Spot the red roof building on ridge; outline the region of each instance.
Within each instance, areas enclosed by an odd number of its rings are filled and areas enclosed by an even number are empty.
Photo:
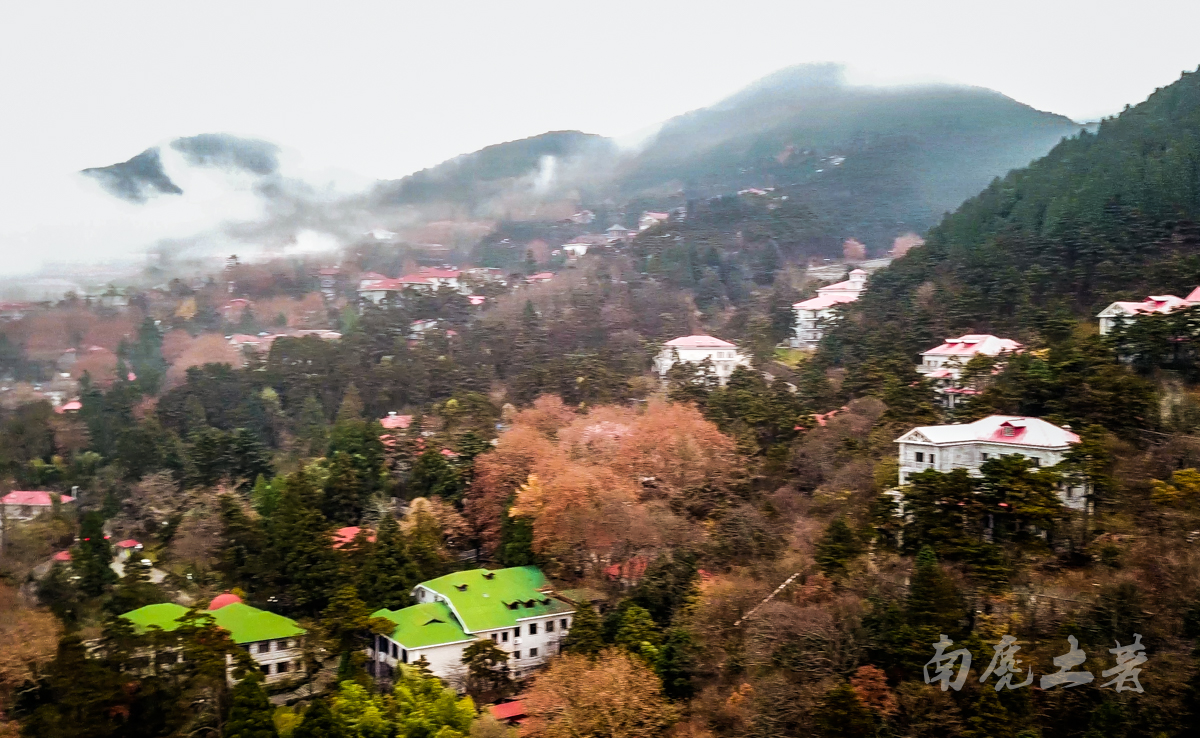
[[[680,337],[666,342],[666,346],[678,348],[736,348],[735,344],[711,336],[700,334]]]
[[[236,595],[230,592],[226,592],[215,597],[209,604],[208,611],[214,611],[231,604],[239,604],[244,603],[242,599]]]

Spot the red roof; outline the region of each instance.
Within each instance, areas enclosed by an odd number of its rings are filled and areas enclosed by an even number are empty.
[[[0,499],[0,502],[9,505],[21,505],[50,506],[52,503],[51,492],[43,491],[13,491]],[[73,497],[64,494],[60,496],[61,502],[66,503],[73,501]]]
[[[58,561],[71,561],[71,555],[70,551],[63,550],[53,555],[53,560]]]
[[[214,598],[209,604],[208,611],[214,611],[230,604],[240,604],[244,601],[236,595],[229,592],[226,592]]]
[[[137,541],[133,539],[127,539],[119,542],[115,545],[120,548],[125,548],[130,549],[143,545]]]
[[[82,403],[78,400],[72,400],[60,406],[56,410],[59,414],[77,411],[82,408]]]
[[[627,561],[610,565],[605,570],[605,574],[611,579],[624,579],[632,581],[639,580],[646,570],[648,566],[648,560],[645,556],[639,555],[635,555]]]
[[[490,706],[490,710],[494,718],[498,720],[510,720],[525,716],[526,714],[523,704],[520,700]]]
[[[394,413],[390,413],[380,420],[380,424],[386,429],[406,429],[410,426],[413,419],[413,415],[398,415]]]
[[[1020,343],[1011,339],[1001,338],[988,334],[970,334],[955,338],[947,338],[943,344],[927,351],[923,352],[922,356],[939,356],[943,355],[958,356],[973,356],[977,355],[996,356],[1002,353],[1013,353],[1020,352],[1023,347]]]
[[[421,277],[444,279],[453,279],[459,277],[461,272],[459,270],[451,269],[427,268],[420,268],[419,273]]]
[[[448,449],[442,449],[440,453],[445,457],[450,458],[458,458],[459,454]]]
[[[342,527],[333,533],[333,548],[339,549],[353,542],[360,532],[360,528],[356,526]],[[368,529],[367,532],[367,539],[373,543],[376,537],[374,532]]]
[[[554,274],[549,272],[544,272],[530,275],[527,279],[531,281],[547,281],[551,280],[554,276]]]
[[[736,345],[708,335],[692,335],[690,336],[680,337],[667,342],[665,346],[679,348],[736,348]]]
[[[859,297],[855,295],[840,294],[842,295],[822,295],[803,301],[794,304],[792,309],[816,310],[830,307],[839,304],[856,301]]]

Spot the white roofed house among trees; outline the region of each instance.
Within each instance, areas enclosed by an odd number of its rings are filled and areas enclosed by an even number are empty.
[[[738,366],[751,367],[750,359],[739,352],[735,344],[707,335],[692,335],[677,338],[665,343],[662,350],[654,359],[654,368],[659,377],[665,380],[669,371],[678,362],[700,365],[705,362],[711,362],[713,374],[720,385],[724,385]]]
[[[1118,301],[1111,304],[1098,314],[1100,335],[1106,335],[1121,324],[1132,320],[1140,315],[1155,313],[1169,313],[1175,310],[1200,304],[1200,287],[1195,287],[1185,299],[1172,295],[1161,295],[1151,296],[1139,302],[1131,301]]]
[[[820,341],[829,322],[837,318],[836,307],[842,304],[856,301],[866,289],[867,273],[864,269],[854,269],[849,274],[847,280],[819,288],[817,296],[794,304],[795,320],[794,335],[790,342],[794,348],[815,348]]]
[[[1008,455],[1021,455],[1039,467],[1053,467],[1060,463],[1073,445],[1079,442],[1079,436],[1066,427],[1060,427],[1039,418],[993,415],[971,423],[920,427],[910,430],[895,441],[899,447],[899,482],[901,486],[907,484],[911,475],[930,470],[945,472],[964,467],[973,475],[979,475],[979,467],[986,461]],[[1086,500],[1072,488],[1064,486],[1059,495],[1064,505],[1073,509],[1083,509]]]
[[[979,356],[996,357],[1020,352],[1024,347],[1017,341],[988,334],[969,334],[956,338],[947,338],[944,343],[921,354],[922,360],[916,371],[934,382],[936,389],[945,406],[953,408],[960,397],[976,394],[979,388],[963,383],[963,371],[971,360]]]

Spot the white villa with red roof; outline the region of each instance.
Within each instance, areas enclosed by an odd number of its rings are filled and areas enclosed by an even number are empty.
[[[461,271],[456,269],[431,268],[421,267],[417,273],[400,276],[395,279],[388,278],[370,279],[366,277],[379,275],[366,275],[361,279],[357,290],[360,298],[378,304],[382,302],[390,295],[398,294],[407,289],[431,292],[439,288],[446,288],[460,290],[463,286],[460,281]]]
[[[988,460],[1008,455],[1019,455],[1032,460],[1035,466],[1052,467],[1060,463],[1070,448],[1081,439],[1067,427],[1060,427],[1038,418],[994,415],[971,423],[920,427],[910,430],[895,441],[899,447],[899,484],[906,484],[910,475],[929,470],[946,472],[964,467],[973,475],[978,475],[980,466]],[[1059,494],[1061,502],[1069,508],[1082,510],[1087,501],[1074,488],[1064,487]]]
[[[866,289],[867,272],[862,269],[854,269],[847,280],[819,288],[817,296],[794,304],[793,309],[796,315],[795,334],[790,344],[796,348],[815,348],[823,336],[824,331],[829,322],[837,317],[835,309],[837,305],[856,301]]]
[[[665,343],[663,348],[654,361],[654,369],[663,380],[676,362],[699,364],[707,360],[711,361],[719,384],[723,386],[738,366],[751,367],[750,359],[738,352],[735,344],[708,335],[693,335],[676,338]]]
[[[33,519],[43,512],[51,510],[54,503],[54,497],[58,496],[60,504],[67,504],[73,502],[74,498],[68,495],[45,491],[12,491],[0,499],[0,503],[5,519],[12,521],[24,521]]]
[[[1126,301],[1114,302],[1098,314],[1100,335],[1106,335],[1120,324],[1131,320],[1139,315],[1155,313],[1169,313],[1177,309],[1189,307],[1200,303],[1200,287],[1196,287],[1185,299],[1170,295],[1151,296],[1140,302]]]
[[[640,217],[638,223],[638,231],[644,231],[658,224],[669,220],[669,213],[661,212],[644,211]]]
[[[935,382],[938,393],[947,407],[953,408],[957,397],[977,394],[976,388],[960,386],[959,382],[963,369],[972,358],[980,355],[993,357],[1020,352],[1024,347],[1016,341],[987,334],[968,334],[957,338],[947,338],[944,343],[921,354],[922,360],[916,371]]]

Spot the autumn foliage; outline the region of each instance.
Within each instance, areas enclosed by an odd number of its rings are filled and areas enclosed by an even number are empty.
[[[692,406],[652,400],[643,410],[613,406],[600,407],[586,413],[574,413],[554,397],[541,397],[532,408],[516,415],[512,428],[502,435],[496,448],[477,460],[475,482],[465,504],[466,514],[488,548],[498,544],[502,514],[511,501],[510,515],[532,519],[536,552],[584,566],[660,541],[671,520],[671,504],[700,489],[726,489],[731,482],[735,444]]]

